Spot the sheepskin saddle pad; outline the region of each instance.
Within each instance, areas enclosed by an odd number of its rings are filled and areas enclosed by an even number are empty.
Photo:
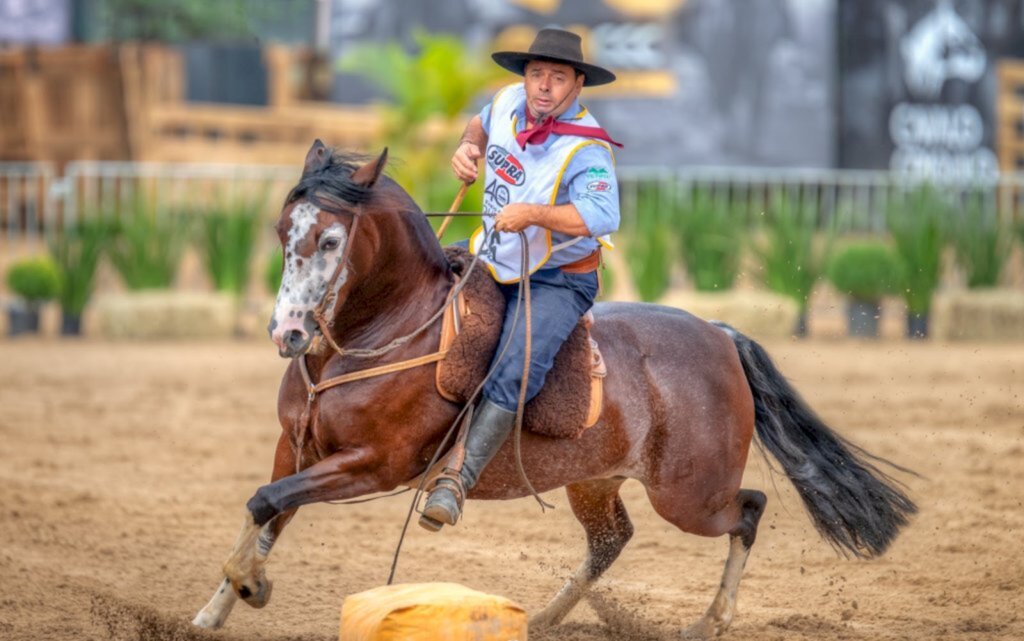
[[[577,438],[600,417],[603,398],[602,380],[606,373],[605,365],[595,342],[590,335],[592,316],[588,313],[581,320],[559,351],[540,393],[525,406],[523,428],[536,434],[559,438]],[[462,300],[449,308],[458,312],[446,315],[441,348],[449,351],[437,368],[437,387],[442,396],[454,402],[465,403],[483,379],[497,350],[505,311],[505,299],[484,265],[478,263],[462,291]],[[465,249],[447,246],[445,253],[456,275],[461,278],[474,258]]]

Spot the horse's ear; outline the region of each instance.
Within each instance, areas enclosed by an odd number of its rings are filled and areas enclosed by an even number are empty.
[[[331,152],[320,139],[316,139],[306,156],[304,165],[303,174],[319,170],[328,164],[331,156]]]
[[[351,179],[353,183],[370,189],[375,183],[379,177],[387,161],[388,153],[386,146],[380,156],[374,161],[367,162],[367,163],[353,172]]]

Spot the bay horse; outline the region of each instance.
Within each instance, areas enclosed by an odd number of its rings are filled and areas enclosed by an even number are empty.
[[[708,323],[680,310],[648,304],[598,303],[592,333],[601,345],[607,369],[603,417],[576,440],[521,434],[522,463],[532,484],[541,492],[565,486],[571,510],[586,531],[587,557],[545,608],[529,621],[533,630],[559,623],[621,552],[634,530],[618,491],[627,478],[642,483],[655,512],[682,531],[708,537],[729,534],[729,550],[720,587],[708,610],[687,632],[695,637],[721,634],[733,619],[738,585],[766,503],[763,492],[739,488],[754,431],[762,448],[772,455],[795,486],[817,531],[839,551],[866,558],[882,555],[917,507],[875,463],[886,462],[847,442],[823,423],[785,380],[760,345],[726,325]],[[460,408],[436,392],[434,365],[422,365],[322,390],[307,441],[298,432],[308,424],[310,396],[305,376],[314,381],[431,354],[439,345],[440,323],[427,323],[444,304],[454,283],[453,273],[424,215],[405,191],[382,173],[388,152],[367,162],[333,152],[317,141],[308,153],[301,179],[285,200],[276,228],[284,249],[283,277],[269,331],[282,356],[293,359],[279,387],[278,410],[281,427],[270,484],[260,487],[246,505],[243,527],[223,569],[224,580],[192,623],[205,628],[220,628],[239,597],[252,607],[264,607],[272,590],[263,567],[273,545],[299,506],[393,490],[423,474]],[[470,499],[514,499],[529,493],[516,469],[511,443],[506,444],[470,493]],[[371,350],[402,336],[412,338],[374,359],[344,358],[334,349],[309,349],[321,326],[341,351]],[[330,301],[325,324],[317,320],[324,300]]]

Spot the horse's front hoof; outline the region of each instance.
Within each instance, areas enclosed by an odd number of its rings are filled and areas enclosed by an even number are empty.
[[[724,632],[726,626],[707,617],[704,617],[695,623],[689,626],[682,631],[681,637],[685,640],[704,640],[711,639],[720,635]]]
[[[254,590],[243,584],[237,591],[238,596],[251,607],[258,609],[262,608],[269,602],[272,591],[273,582],[265,578],[257,581]]]
[[[528,629],[530,633],[534,633],[546,630],[558,624],[559,622],[553,615],[545,610],[530,618],[528,624]]]
[[[224,624],[226,617],[217,615],[209,611],[205,608],[199,612],[192,621],[192,624],[200,628],[214,630],[221,628]]]

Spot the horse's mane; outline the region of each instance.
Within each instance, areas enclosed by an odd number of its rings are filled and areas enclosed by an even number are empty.
[[[351,152],[343,152],[336,150],[330,150],[326,161],[320,168],[309,171],[304,171],[299,181],[286,197],[285,204],[287,205],[304,198],[319,207],[327,209],[336,209],[341,202],[357,205],[367,202],[371,196],[372,189],[352,182],[351,178],[353,173],[368,157]]]
[[[320,168],[304,172],[299,181],[284,200],[286,206],[303,198],[324,210],[337,212],[340,204],[359,205],[370,201],[374,191],[384,186],[391,188],[392,195],[407,201],[399,206],[401,217],[430,261],[443,271],[450,271],[450,266],[426,219],[417,205],[399,184],[386,175],[382,175],[375,186],[369,187],[353,183],[351,179],[353,172],[367,162],[373,161],[372,157],[354,152],[329,149],[327,158]]]

